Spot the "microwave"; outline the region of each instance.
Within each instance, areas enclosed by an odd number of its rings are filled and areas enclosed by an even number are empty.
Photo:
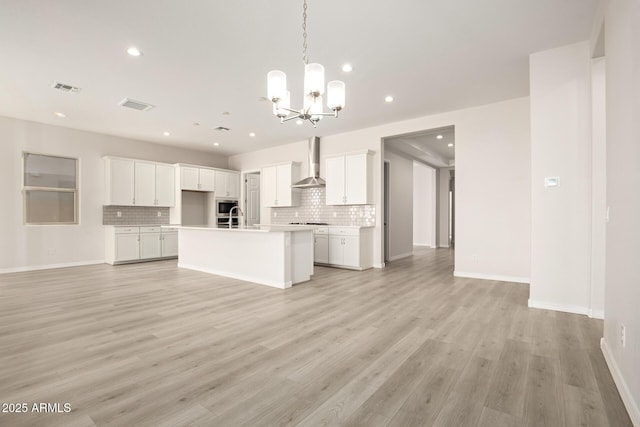
[[[216,217],[229,217],[229,214],[232,208],[238,206],[238,200],[228,200],[216,199]],[[237,216],[237,211],[236,214]]]

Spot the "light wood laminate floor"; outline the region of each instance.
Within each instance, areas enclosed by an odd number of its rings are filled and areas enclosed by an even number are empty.
[[[631,425],[599,348],[603,322],[582,316],[527,308],[528,285],[452,277],[453,253],[445,249],[417,249],[415,256],[391,263],[387,268],[358,272],[318,267],[312,281],[282,290],[176,268],[175,260],[113,267],[104,265],[4,275],[0,276],[0,397],[1,403],[69,402],[73,412],[57,414],[0,414],[0,426],[125,426],[266,426],[289,425],[316,426],[604,426],[619,427]]]

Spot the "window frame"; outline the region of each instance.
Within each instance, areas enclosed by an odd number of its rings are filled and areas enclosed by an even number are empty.
[[[21,158],[21,172],[22,194],[23,216],[23,225],[28,226],[58,226],[79,225],[79,207],[80,203],[79,199],[80,177],[80,163],[79,158],[70,156],[49,154],[31,151],[23,151]],[[72,160],[75,162],[75,188],[44,187],[30,186],[26,186],[26,161],[27,155],[33,155]],[[28,222],[27,207],[27,193],[30,191],[38,191],[56,193],[72,193],[74,202],[73,211],[73,222]]]

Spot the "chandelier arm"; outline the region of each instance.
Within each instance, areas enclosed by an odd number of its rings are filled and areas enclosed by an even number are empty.
[[[293,116],[286,118],[282,118],[281,121],[282,123],[296,119],[300,118],[300,115],[295,115],[297,116]]]

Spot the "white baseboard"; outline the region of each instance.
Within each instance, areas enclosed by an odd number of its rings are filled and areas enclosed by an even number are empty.
[[[373,266],[375,268],[383,268],[385,267],[385,263],[374,263]]]
[[[564,312],[575,314],[589,315],[589,309],[586,307],[569,305],[553,303],[541,301],[537,301],[529,299],[528,302],[528,307],[533,308]]]
[[[4,274],[25,272],[43,270],[64,268],[84,266],[101,264],[105,263],[105,260],[94,260],[92,261],[87,261],[67,263],[52,264],[11,268],[0,269],[0,274]]]
[[[601,339],[601,349],[608,367],[611,373],[618,390],[632,422],[635,427],[640,427],[640,410],[638,404],[634,400],[629,388],[607,344],[603,336]]]
[[[449,248],[449,245],[437,245],[438,248]]]
[[[430,244],[417,243],[413,243],[413,246],[424,247],[431,248],[435,248],[437,247]]]
[[[414,254],[411,252],[408,253],[400,254],[399,255],[391,256],[389,259],[389,261],[394,261],[411,256]]]
[[[605,315],[604,310],[597,310],[589,309],[587,314],[590,318],[601,319],[605,319]]]
[[[215,275],[227,277],[248,282],[255,283],[272,287],[283,289],[289,288],[292,286],[292,282],[290,281],[285,282],[284,284],[279,282],[268,280],[258,277],[254,277],[241,274],[232,274],[228,272],[209,268],[204,268],[199,266],[195,266],[178,262],[178,267],[181,268],[198,271]]]
[[[454,271],[454,276],[457,277],[471,278],[478,279],[499,281],[521,283],[530,283],[530,279],[531,278],[527,277],[496,275],[477,273]]]

